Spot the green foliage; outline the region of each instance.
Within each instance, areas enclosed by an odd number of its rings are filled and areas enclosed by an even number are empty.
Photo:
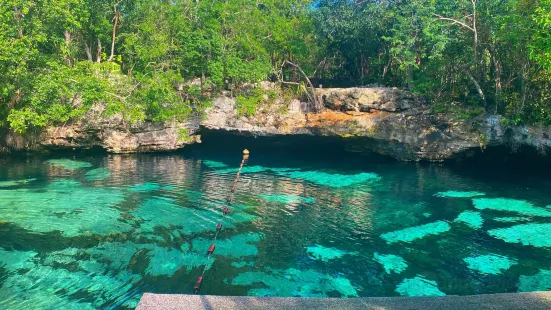
[[[31,128],[63,123],[83,118],[95,103],[104,104],[106,115],[122,114],[127,123],[146,119],[160,122],[173,119],[182,120],[196,114],[203,115],[213,96],[226,89],[239,92],[244,84],[279,78],[298,83],[296,87],[262,93],[254,90],[237,98],[238,113],[252,117],[261,106],[284,98],[280,113],[285,113],[291,100],[305,93],[304,76],[293,67],[280,67],[286,60],[298,64],[314,83],[325,87],[374,85],[407,87],[415,93],[426,96],[436,113],[452,112],[461,120],[473,118],[484,112],[503,114],[511,125],[551,123],[551,0],[461,1],[439,0],[388,1],[310,0],[219,1],[93,0],[66,0],[52,1],[3,0],[0,10],[0,126],[22,132]],[[113,29],[117,35],[112,43]]]
[[[237,89],[243,84],[268,79],[282,59],[292,58],[306,61],[310,54],[306,42],[314,36],[312,31],[306,34],[302,30],[309,28],[309,0],[291,1],[266,0],[261,5],[255,1],[235,1],[214,2],[178,0],[168,2],[149,0],[128,1],[102,0],[61,0],[54,3],[49,1],[4,0],[0,8],[0,126],[9,126],[17,132],[23,132],[31,128],[68,122],[84,117],[90,108],[97,103],[104,105],[106,115],[122,114],[126,122],[148,119],[158,122],[172,119],[183,120],[195,113],[202,115],[211,102],[211,97],[222,87]],[[254,96],[246,96],[242,111],[252,114]],[[200,78],[200,86],[185,81],[189,81]],[[116,33],[115,41],[111,41],[114,29]]]
[[[189,142],[192,140],[189,134],[189,131],[185,128],[181,128],[178,132],[178,142],[182,143],[183,142]]]
[[[264,100],[264,92],[260,87],[256,87],[245,94],[241,95],[236,98],[236,108],[239,115],[250,117],[255,115],[257,110],[261,104]]]

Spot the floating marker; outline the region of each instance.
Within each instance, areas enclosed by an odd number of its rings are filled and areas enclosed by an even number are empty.
[[[214,242],[213,244],[211,244],[207,252],[208,255],[210,255],[214,252],[215,248]]]
[[[218,222],[216,230],[219,231],[222,229],[222,225],[223,224],[219,223]]]
[[[226,207],[225,209],[224,207],[223,214],[225,215],[229,213],[229,209]]]
[[[234,186],[231,190],[232,193],[235,192],[236,188]]]
[[[202,276],[199,276],[194,286],[194,289],[195,293],[198,293],[200,289],[202,284],[203,278]]]

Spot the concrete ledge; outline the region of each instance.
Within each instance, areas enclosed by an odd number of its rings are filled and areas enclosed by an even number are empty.
[[[310,310],[323,309],[347,310],[354,309],[382,309],[397,310],[456,309],[467,310],[500,309],[507,310],[511,309],[542,310],[551,309],[551,292],[536,292],[532,293],[518,293],[464,296],[428,297],[395,297],[338,299],[334,298],[273,298],[239,297],[200,295],[169,295],[145,293],[137,306],[137,310],[203,310],[214,309],[219,310],[276,309],[280,310],[295,309],[306,309]]]

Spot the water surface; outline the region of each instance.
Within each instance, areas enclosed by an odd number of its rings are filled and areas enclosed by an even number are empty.
[[[194,281],[207,265],[201,294],[228,295],[327,297],[404,296],[441,296],[545,290],[551,289],[551,180],[506,174],[493,170],[469,172],[435,164],[409,164],[371,160],[367,158],[346,159],[329,157],[320,159],[273,156],[254,153],[239,182],[230,216],[221,216],[241,155],[228,152],[224,157],[213,153],[121,156],[109,155],[70,155],[47,158],[4,158],[0,170],[0,308],[80,309],[134,308],[143,292],[192,294]],[[215,255],[209,260],[205,255],[219,221],[225,225],[216,244]]]

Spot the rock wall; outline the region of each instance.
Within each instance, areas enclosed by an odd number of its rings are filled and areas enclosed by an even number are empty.
[[[177,150],[188,144],[200,142],[200,131],[204,128],[216,131],[225,131],[240,135],[263,136],[297,135],[341,137],[345,143],[347,150],[355,152],[375,152],[404,161],[443,161],[472,150],[482,150],[489,146],[507,145],[512,147],[529,146],[544,152],[551,147],[551,128],[537,127],[503,127],[499,116],[483,115],[466,121],[454,112],[437,113],[419,96],[394,88],[349,88],[345,89],[319,89],[319,96],[325,108],[314,114],[312,105],[296,100],[286,103],[281,100],[260,106],[254,117],[238,116],[235,99],[222,95],[217,98],[204,119],[197,117],[187,123],[171,122],[163,123],[141,122],[131,125],[126,124],[120,116],[103,117],[104,108],[100,105],[94,106],[83,120],[62,126],[47,128],[40,132],[23,137],[12,133],[5,136],[4,146],[13,149],[26,150],[49,149],[81,149],[99,147],[114,153],[165,151]],[[189,139],[183,140],[182,129],[189,133]],[[267,88],[274,86],[262,85]]]
[[[523,146],[535,147],[543,152],[551,146],[551,128],[523,127],[515,127],[503,128],[501,118],[497,116],[484,115],[468,120],[461,119],[461,115],[453,112],[435,113],[422,97],[394,88],[350,88],[346,89],[323,89],[319,90],[325,108],[320,113],[313,113],[310,105],[297,101],[290,102],[287,113],[281,113],[280,103],[261,107],[262,112],[258,112],[254,117],[237,116],[234,99],[223,97],[218,98],[211,109],[207,112],[208,117],[200,124],[204,128],[233,132],[242,135],[268,136],[287,135],[337,136],[345,139],[348,150],[356,152],[367,152],[372,151],[404,161],[444,161],[467,151],[475,149],[482,150],[490,146],[508,145],[512,147]]]
[[[109,152],[116,153],[150,152],[159,151],[170,151],[180,149],[189,144],[200,142],[200,136],[196,134],[199,126],[197,122],[187,122],[183,123],[177,122],[155,123],[144,121],[129,125],[118,115],[107,117],[103,116],[104,106],[98,104],[93,106],[82,120],[61,126],[49,127],[39,132],[28,133],[23,136],[10,132],[4,138],[5,147],[12,150],[40,150],[81,149],[102,148]],[[185,136],[182,131],[187,132]]]

